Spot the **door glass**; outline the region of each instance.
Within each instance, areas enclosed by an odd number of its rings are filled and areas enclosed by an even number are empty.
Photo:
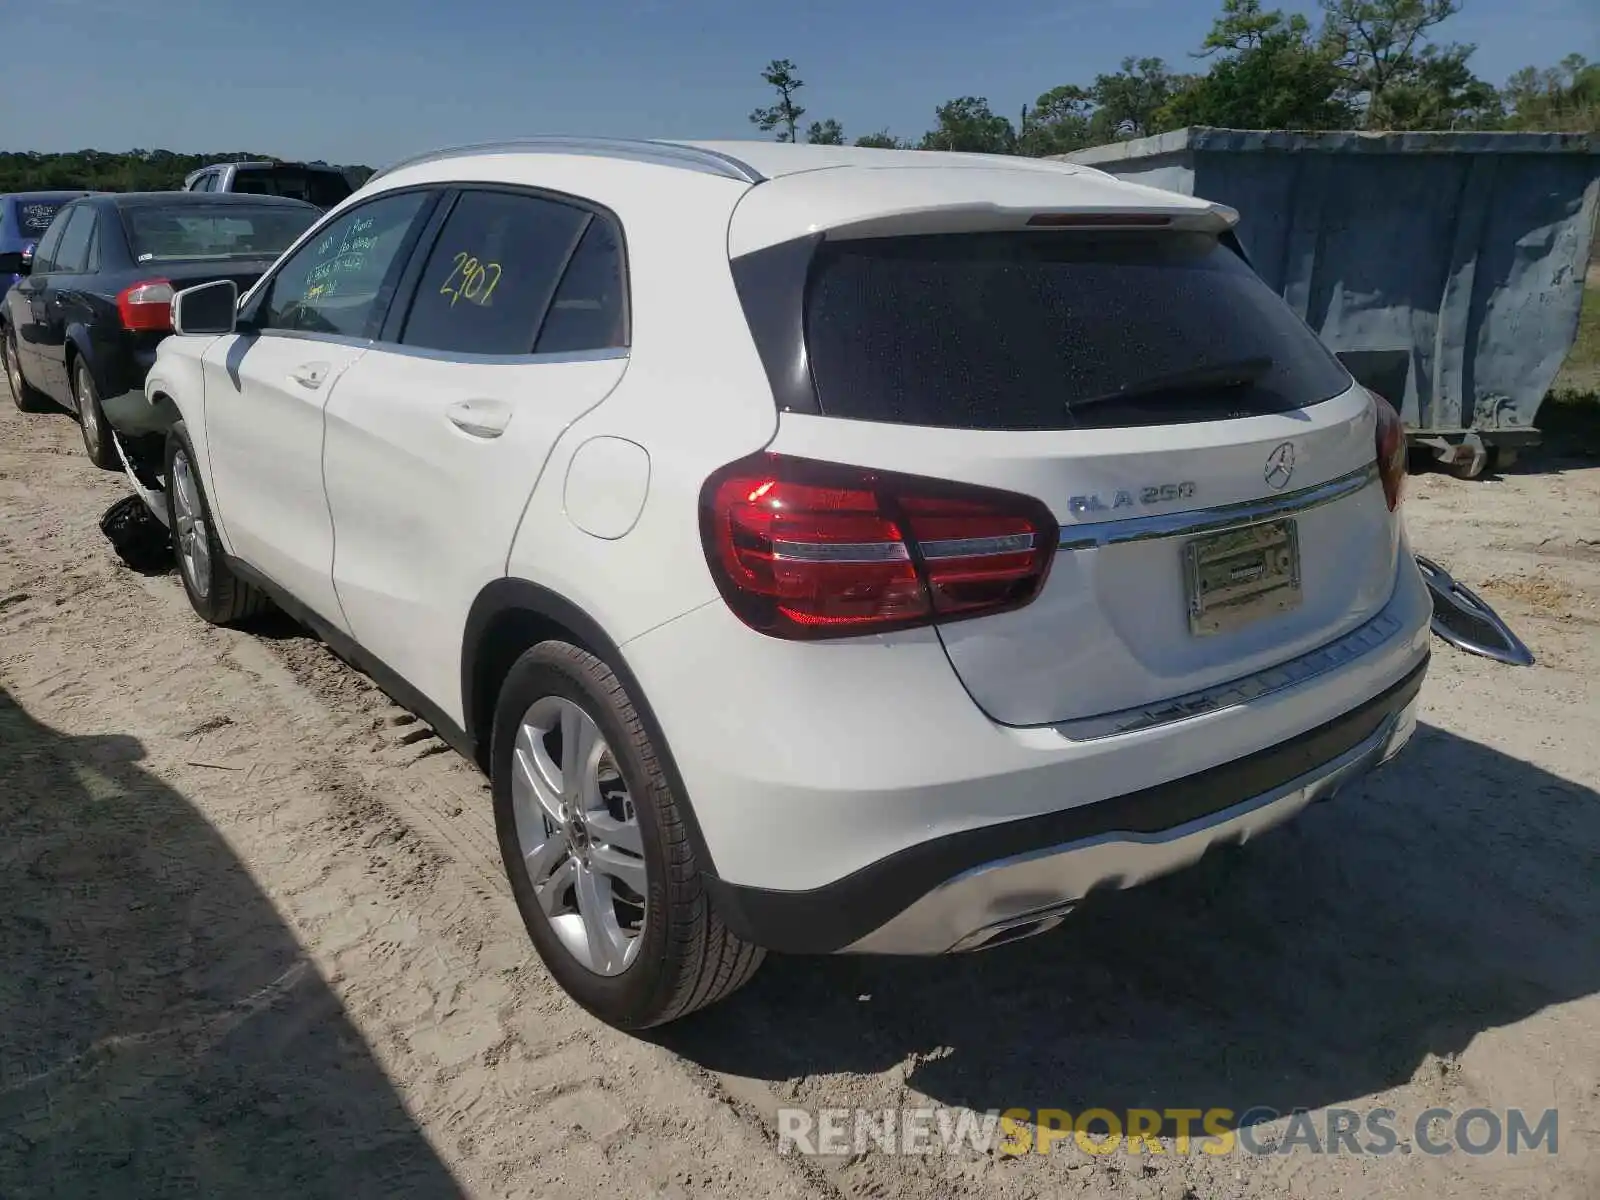
[[[624,290],[624,266],[616,227],[607,219],[597,216],[590,224],[560,283],[535,345],[535,353],[568,353],[628,346],[627,312]]]
[[[36,274],[44,274],[53,271],[57,251],[67,226],[75,215],[82,210],[71,208],[59,214],[53,222],[36,248],[32,272]]]
[[[405,345],[464,354],[526,355],[532,352],[536,334],[564,267],[592,215],[576,207],[530,196],[490,191],[467,191],[457,201],[431,251],[400,340]]]
[[[87,207],[80,207],[74,211],[73,218],[63,234],[53,268],[56,272],[72,274],[82,273],[87,266],[89,246],[95,228],[95,213]]]
[[[22,200],[17,202],[17,211],[19,215],[19,229],[25,238],[38,238],[48,230],[54,217],[63,205],[59,202]]]
[[[383,316],[401,249],[414,220],[430,196],[422,191],[383,196],[346,213],[324,227],[286,261],[271,280],[258,321],[262,328],[367,338]]]

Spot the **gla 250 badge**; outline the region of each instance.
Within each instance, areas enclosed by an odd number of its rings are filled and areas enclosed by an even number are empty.
[[[1134,490],[1120,489],[1115,491],[1111,502],[1107,504],[1098,493],[1069,497],[1069,510],[1074,515],[1112,511],[1127,507],[1156,504],[1189,499],[1195,494],[1196,486],[1191,480],[1143,487],[1137,490],[1137,502]]]

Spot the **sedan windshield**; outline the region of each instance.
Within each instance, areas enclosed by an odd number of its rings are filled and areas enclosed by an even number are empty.
[[[321,215],[310,208],[237,205],[214,208],[191,205],[143,206],[124,210],[123,215],[133,256],[138,263],[201,259],[274,259]]]

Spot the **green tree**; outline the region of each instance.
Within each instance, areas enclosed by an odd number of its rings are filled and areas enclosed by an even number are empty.
[[[1259,0],[1225,0],[1222,12],[1204,42],[1198,57],[1215,57],[1210,71],[1176,94],[1159,115],[1157,123],[1167,127],[1210,125],[1232,128],[1317,130],[1348,127],[1355,115],[1342,93],[1343,77],[1329,52],[1313,38],[1310,23],[1301,15],[1286,16],[1281,10],[1264,11]]]
[[[887,130],[882,130],[875,133],[870,133],[857,138],[854,144],[859,147],[886,149],[908,149],[912,148],[907,142],[890,134]]]
[[[1582,54],[1570,54],[1555,67],[1541,70],[1530,66],[1519,71],[1510,78],[1502,91],[1502,98],[1507,111],[1505,126],[1510,129],[1582,132],[1600,132],[1600,64],[1589,63]]]
[[[1088,91],[1076,85],[1059,86],[1039,96],[1032,107],[1024,111],[1022,127],[1017,139],[1017,153],[1035,157],[1065,154],[1091,144],[1090,119],[1092,100]]]
[[[844,144],[844,134],[842,126],[837,120],[829,118],[819,122],[813,122],[808,129],[806,139],[808,143],[813,144],[838,146]]]
[[[992,112],[986,98],[968,96],[948,101],[936,110],[937,126],[922,137],[920,149],[999,154],[1015,153],[1016,132],[1010,120]]]
[[[1189,77],[1173,74],[1161,58],[1128,58],[1123,59],[1119,72],[1098,75],[1090,92],[1095,108],[1090,120],[1090,135],[1095,143],[1109,142],[1120,138],[1141,137],[1175,127],[1164,120],[1164,111],[1176,96],[1193,83]]]
[[[805,83],[796,75],[797,67],[791,60],[782,59],[771,61],[761,74],[762,79],[778,92],[778,101],[772,106],[754,109],[748,119],[765,133],[777,132],[777,140],[783,142],[797,142],[798,123],[806,110],[794,99]]]
[[[1468,45],[1429,45],[1430,32],[1460,11],[1461,0],[1320,0],[1324,11],[1323,44],[1344,78],[1342,93],[1368,129],[1446,128],[1492,122],[1494,110],[1493,89],[1474,77],[1466,65],[1475,47]]]

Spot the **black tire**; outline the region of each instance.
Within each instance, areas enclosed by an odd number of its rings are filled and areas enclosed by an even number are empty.
[[[193,449],[181,423],[171,430],[166,445],[165,474],[168,523],[184,589],[196,613],[208,622],[217,625],[228,625],[266,611],[271,603],[259,590],[237,577],[228,566],[224,550],[216,536],[214,519],[198,473]],[[204,544],[206,566],[204,579],[198,579],[194,548],[187,555],[180,525],[179,475],[193,485],[192,501],[199,511],[201,529],[194,531]],[[185,520],[183,528],[194,528]]]
[[[27,382],[22,373],[14,328],[7,324],[4,328],[4,337],[0,341],[0,365],[3,365],[8,389],[16,408],[23,413],[36,413],[46,411],[52,407],[47,397]]]
[[[674,792],[650,735],[619,679],[601,659],[569,643],[548,640],[525,652],[514,664],[501,691],[495,713],[491,757],[492,792],[497,831],[513,894],[535,948],[557,982],[585,1009],[613,1027],[632,1031],[665,1024],[724,998],[748,982],[764,959],[764,950],[742,942],[726,929],[707,898],[684,816],[684,800]],[[645,864],[647,900],[637,955],[619,974],[603,975],[590,970],[563,945],[539,903],[519,842],[512,800],[513,758],[518,729],[535,702],[553,695],[577,705],[596,723],[609,748],[636,812]]]
[[[80,357],[74,362],[72,380],[73,393],[78,409],[78,418],[86,452],[92,464],[106,470],[121,470],[121,464],[112,441],[111,428],[106,420],[91,372],[86,361]]]

